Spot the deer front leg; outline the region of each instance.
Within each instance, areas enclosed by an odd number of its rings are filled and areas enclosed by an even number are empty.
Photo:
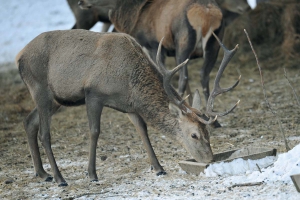
[[[38,176],[45,180],[45,181],[50,182],[52,181],[53,177],[47,173],[46,172],[43,167],[42,163],[39,149],[38,144],[37,137],[39,129],[39,117],[38,113],[37,108],[34,108],[31,113],[27,116],[23,123],[27,136],[31,155],[34,165],[36,176]]]
[[[185,60],[189,58],[193,50],[194,50],[196,37],[195,33],[191,32],[188,38],[185,35],[185,33],[181,33],[179,32],[176,38],[176,64],[178,65],[184,62]],[[180,96],[183,96],[185,91],[188,90],[187,92],[188,94],[186,95],[190,95],[189,102],[191,105],[192,101],[192,96],[189,85],[188,80],[188,72],[187,65],[184,65],[179,72],[178,92]]]
[[[100,120],[103,107],[99,99],[95,98],[91,98],[87,97],[86,100],[87,116],[88,116],[90,132],[90,148],[89,155],[88,172],[90,180],[90,181],[95,182],[93,181],[98,181],[98,179],[96,171],[96,154],[97,142],[99,137],[100,131]]]
[[[142,139],[144,145],[146,149],[148,156],[150,160],[151,167],[153,167],[156,172],[157,177],[158,176],[161,175],[165,175],[166,173],[163,168],[158,161],[151,144],[148,136],[146,123],[144,121],[139,115],[132,113],[128,113],[128,116],[129,118],[136,128]]]
[[[188,82],[188,75],[187,66],[184,66],[180,71],[179,79],[178,88],[179,95],[182,97],[183,96],[187,86]],[[177,64],[178,66],[178,63]]]

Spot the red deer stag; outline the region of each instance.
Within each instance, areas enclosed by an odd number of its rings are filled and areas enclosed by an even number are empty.
[[[175,139],[198,161],[209,162],[213,159],[213,154],[210,146],[209,135],[205,125],[211,123],[219,116],[225,115],[232,111],[236,106],[224,113],[217,113],[213,111],[213,102],[216,95],[227,91],[236,86],[239,81],[232,87],[224,90],[219,87],[219,79],[229,60],[236,50],[229,51],[225,50],[225,56],[215,81],[215,87],[209,99],[205,115],[210,117],[206,119],[200,117],[205,114],[194,108],[190,107],[180,96],[170,84],[171,77],[188,61],[183,62],[170,72],[162,66],[158,67],[148,56],[137,42],[127,34],[119,33],[97,33],[84,30],[68,30],[64,31],[55,31],[43,33],[31,41],[16,57],[16,61],[20,74],[30,93],[36,106],[24,121],[24,125],[36,174],[47,181],[51,182],[52,178],[43,168],[37,141],[38,131],[40,140],[48,157],[55,180],[61,186],[67,185],[57,166],[51,147],[50,127],[51,117],[61,105],[70,106],[86,104],[86,108],[90,131],[90,150],[88,166],[88,173],[91,181],[97,181],[96,166],[96,148],[100,130],[100,118],[103,107],[109,107],[127,114],[139,133],[147,151],[151,164],[158,175],[164,175],[165,171],[157,159],[148,137],[147,124]],[[169,104],[174,106],[169,108]]]

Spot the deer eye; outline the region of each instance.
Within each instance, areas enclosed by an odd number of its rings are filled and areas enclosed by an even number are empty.
[[[197,133],[192,133],[191,136],[193,139],[198,139],[198,138],[196,134]]]

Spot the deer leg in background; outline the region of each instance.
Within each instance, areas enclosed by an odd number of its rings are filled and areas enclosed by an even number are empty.
[[[38,176],[45,180],[45,181],[50,182],[52,181],[53,177],[47,173],[46,172],[43,167],[39,150],[37,137],[39,129],[39,115],[37,109],[38,108],[34,108],[24,121],[24,125],[27,136],[30,149],[31,155],[34,165],[36,176]]]
[[[155,174],[157,175],[165,175],[166,173],[163,168],[158,161],[154,151],[151,144],[148,136],[146,123],[144,121],[139,115],[131,113],[128,113],[128,116],[136,128],[136,129],[139,133],[142,139],[144,145],[146,149],[148,156],[150,160],[151,168],[152,166],[157,173]]]
[[[79,8],[79,9],[75,16],[76,18],[76,24],[74,25],[72,29],[83,29],[88,30],[92,28],[98,21],[98,19],[96,19],[93,13],[94,12],[92,12],[88,10],[83,10]]]
[[[158,62],[156,61],[157,51],[158,45],[157,43],[157,47],[153,48],[146,48],[147,51],[146,51],[155,64],[158,64],[156,65],[160,64],[155,62]],[[165,66],[165,57],[166,59],[165,51],[164,47],[161,48],[160,59],[160,63]]]
[[[220,46],[215,37],[212,35],[208,40],[204,50],[204,63],[202,68],[200,72],[201,83],[203,88],[203,92],[207,103],[210,93],[209,86],[209,76],[215,64],[217,59]],[[224,32],[224,29],[222,25],[218,30],[215,31],[215,34],[222,40]],[[220,123],[216,120],[212,125],[216,128],[221,127]]]
[[[210,94],[209,87],[209,76],[216,62],[218,55],[218,54],[220,47],[217,41],[213,35],[210,36],[212,37],[210,37],[205,45],[204,54],[204,63],[202,68],[201,69],[200,74],[201,82],[203,89],[203,91],[206,101],[208,100]],[[215,31],[215,33],[219,38],[222,42],[222,40],[224,32],[223,24],[219,29]]]
[[[86,106],[88,119],[89,123],[90,133],[90,147],[89,156],[88,171],[89,177],[91,181],[98,181],[98,178],[96,172],[96,152],[97,142],[99,137],[100,131],[100,123],[101,115],[103,108],[103,107],[100,100],[94,97],[95,98],[88,96],[90,95],[86,95]]]
[[[188,35],[188,38],[184,37],[181,37],[180,33],[179,32],[178,37],[176,45],[176,64],[178,65],[182,63],[187,59],[189,58],[191,54],[195,47],[196,39],[196,35],[194,31]],[[188,89],[190,91],[187,91],[187,95],[191,95],[189,97],[189,103],[191,106],[192,102],[192,95],[190,89],[190,87],[188,81],[188,72],[187,65],[184,65],[180,71],[179,76],[178,89],[180,97],[181,96],[183,96],[185,91]]]

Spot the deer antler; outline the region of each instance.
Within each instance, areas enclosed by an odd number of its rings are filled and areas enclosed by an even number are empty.
[[[207,104],[206,114],[209,116],[224,116],[228,114],[234,110],[238,104],[239,104],[240,100],[230,109],[227,111],[222,113],[214,112],[213,109],[213,105],[215,97],[218,95],[229,91],[237,86],[240,80],[241,76],[241,74],[238,79],[234,85],[228,88],[221,88],[219,84],[221,77],[227,65],[236,52],[238,48],[238,45],[236,45],[234,49],[230,50],[229,51],[214,33],[213,34],[214,36],[217,40],[224,51],[224,56],[219,68],[219,69],[214,82],[214,87],[209,97]]]
[[[207,120],[203,119],[193,112],[191,107],[184,102],[187,98],[182,99],[177,95],[173,92],[170,82],[174,74],[178,71],[184,66],[186,65],[189,59],[180,64],[172,70],[167,70],[162,64],[160,58],[162,43],[164,38],[161,39],[158,49],[156,59],[157,64],[163,76],[163,85],[169,99],[179,107],[184,113],[189,113],[195,118],[199,121],[204,124],[211,124],[216,120],[218,116],[222,116],[226,115],[234,110],[240,101],[239,101],[229,110],[223,113],[218,113],[213,111],[213,107],[214,99],[217,95],[224,93],[232,89],[237,86],[240,80],[241,76],[239,78],[237,82],[232,86],[228,88],[222,89],[219,84],[222,74],[226,67],[228,63],[235,53],[237,51],[238,45],[232,50],[228,50],[215,34],[213,33],[220,45],[223,49],[225,53],[218,72],[215,79],[213,91],[211,93],[208,100],[206,113],[210,118]]]
[[[164,37],[163,37],[160,42],[159,45],[156,58],[157,65],[159,66],[160,70],[163,75],[163,85],[166,92],[169,98],[172,102],[179,107],[181,107],[183,103],[186,98],[182,100],[179,99],[173,91],[170,82],[175,73],[181,69],[182,67],[186,65],[189,60],[190,59],[187,59],[172,70],[167,70],[162,64],[160,58],[162,43],[164,39]]]
[[[189,113],[190,114],[196,119],[202,123],[205,124],[211,124],[217,119],[216,115],[215,118],[209,118],[209,120],[208,121],[198,116],[196,113],[192,112],[192,108],[185,103],[184,101],[185,101],[187,97],[183,99],[172,90],[172,86],[171,86],[170,82],[174,74],[184,66],[186,65],[189,60],[189,59],[180,64],[172,70],[167,70],[162,64],[160,58],[162,43],[164,38],[162,38],[159,44],[159,45],[156,58],[157,65],[158,65],[163,76],[163,85],[169,99],[176,105],[185,113]]]

